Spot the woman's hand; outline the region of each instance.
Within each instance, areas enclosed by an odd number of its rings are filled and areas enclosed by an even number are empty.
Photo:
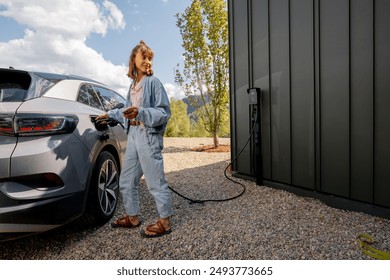
[[[123,112],[123,116],[128,119],[135,119],[137,117],[138,113],[138,108],[136,107],[130,107],[126,109]]]
[[[95,120],[108,119],[109,117],[107,113],[100,115],[95,118]]]

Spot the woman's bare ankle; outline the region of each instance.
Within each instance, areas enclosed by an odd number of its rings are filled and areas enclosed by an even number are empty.
[[[140,219],[139,219],[138,215],[134,216],[129,215],[130,222],[134,225],[138,224],[140,223]]]
[[[171,222],[169,217],[165,218],[159,218],[159,220],[162,224],[166,230],[167,230],[171,228]]]

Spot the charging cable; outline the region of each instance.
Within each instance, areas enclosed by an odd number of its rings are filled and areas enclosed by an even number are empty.
[[[191,205],[193,203],[215,202],[222,202],[232,200],[237,198],[243,195],[246,190],[246,189],[245,185],[238,181],[234,180],[227,176],[227,172],[228,168],[232,165],[233,161],[234,163],[244,150],[253,136],[253,134],[255,130],[257,122],[257,118],[255,118],[255,121],[250,133],[250,134],[246,142],[243,147],[230,163],[227,166],[224,171],[224,176],[229,180],[234,183],[239,185],[242,187],[242,191],[237,195],[229,198],[223,199],[207,199],[203,200],[193,199],[187,197],[181,194],[172,188],[172,187],[168,186],[171,191],[172,191],[181,197],[185,199],[190,201]]]

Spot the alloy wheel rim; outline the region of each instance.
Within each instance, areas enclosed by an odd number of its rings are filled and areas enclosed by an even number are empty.
[[[115,210],[116,206],[118,197],[119,179],[117,168],[115,164],[112,160],[106,160],[102,165],[99,173],[98,188],[98,194],[99,204],[101,209],[105,215],[111,215]]]

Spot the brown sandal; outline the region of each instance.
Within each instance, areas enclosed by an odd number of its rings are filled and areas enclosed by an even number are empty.
[[[141,230],[141,236],[147,238],[153,238],[158,237],[169,234],[173,231],[170,229],[166,230],[160,221],[157,221],[156,224],[158,228],[154,228],[152,227],[156,225],[148,225],[147,228],[148,231],[155,233],[156,234],[148,234],[143,230]]]
[[[130,218],[131,217],[127,215],[122,217],[121,217],[114,222],[110,225],[114,228],[122,227],[123,228],[135,228],[140,226],[141,224],[141,222],[135,225],[131,223]]]

